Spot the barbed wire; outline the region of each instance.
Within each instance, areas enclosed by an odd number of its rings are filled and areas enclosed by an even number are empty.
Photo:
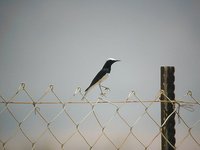
[[[19,132],[22,133],[23,137],[27,140],[32,150],[36,150],[38,148],[36,146],[42,138],[48,132],[57,143],[61,150],[65,149],[72,139],[78,135],[86,146],[86,149],[98,149],[98,144],[103,138],[110,144],[112,148],[118,150],[125,149],[124,147],[128,145],[128,141],[131,137],[136,141],[141,149],[151,149],[151,147],[158,137],[163,136],[168,143],[171,144],[166,137],[162,134],[161,130],[162,128],[173,114],[176,114],[178,119],[179,123],[183,124],[187,130],[185,135],[179,140],[175,147],[172,145],[170,145],[176,149],[181,149],[181,146],[190,138],[195,145],[199,150],[200,146],[200,136],[194,136],[193,130],[200,127],[200,118],[198,118],[193,124],[189,125],[185,120],[180,111],[181,107],[191,112],[195,112],[194,106],[197,106],[200,110],[200,102],[193,97],[192,91],[188,91],[184,97],[180,99],[170,100],[165,94],[163,90],[159,91],[153,100],[143,100],[139,98],[135,91],[131,91],[124,100],[119,100],[111,101],[106,98],[105,95],[101,95],[95,100],[90,100],[86,97],[84,97],[84,100],[75,100],[75,96],[79,96],[83,98],[84,94],[79,86],[75,91],[73,97],[68,100],[61,99],[56,93],[53,85],[50,85],[44,93],[37,99],[34,98],[28,90],[25,84],[21,83],[17,91],[8,99],[4,98],[0,93],[0,117],[5,113],[13,118],[15,123],[16,123],[15,130],[10,136],[5,139],[0,131],[0,146],[3,150],[7,150],[10,143],[16,137]],[[174,111],[168,116],[163,124],[162,124],[151,114],[150,109],[155,104],[159,104],[162,103],[170,103],[176,106],[175,107]],[[149,118],[157,129],[156,133],[155,133],[147,143],[144,139],[146,135],[142,138],[137,135],[136,127],[139,123],[145,116]],[[109,126],[113,121],[117,116],[123,123],[125,128],[128,128],[128,132],[121,141],[115,143],[115,139],[110,136],[108,132]],[[55,132],[52,126],[61,115],[67,116],[68,124],[72,124],[73,129],[70,133],[70,135],[66,136],[64,140],[60,139]],[[45,127],[42,132],[39,133],[37,137],[33,138],[29,135],[25,129],[24,124],[31,118],[33,113],[34,113],[36,117],[40,118],[45,125]],[[91,117],[96,121],[96,125],[99,130],[98,136],[91,141],[89,139],[84,133],[83,129],[81,129],[82,125]],[[142,109],[141,113],[131,123],[122,113],[123,108],[127,105],[131,105],[134,110],[134,104],[139,104]],[[81,119],[77,121],[70,113],[69,108],[70,105],[76,105],[87,105],[89,110]],[[107,104],[114,110],[112,115],[104,122],[102,122],[98,115],[97,110],[98,106],[103,104]],[[11,105],[29,105],[32,107],[27,114],[21,120],[16,117],[15,113],[12,109]],[[59,106],[59,110],[53,118],[48,119],[41,110],[42,105],[46,105]],[[23,92],[26,96],[26,98],[17,101],[15,98]],[[49,94],[53,95],[54,99],[49,99],[46,102],[45,99]],[[159,97],[163,94],[166,99],[161,101]],[[103,91],[106,93],[109,91]],[[183,99],[187,98],[187,100]],[[100,111],[104,111],[103,109]],[[1,125],[0,128],[1,131]]]

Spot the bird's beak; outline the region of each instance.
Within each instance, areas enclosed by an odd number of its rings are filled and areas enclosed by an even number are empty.
[[[115,60],[115,62],[122,61],[120,60]]]

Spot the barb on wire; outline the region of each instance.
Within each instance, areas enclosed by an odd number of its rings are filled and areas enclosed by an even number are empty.
[[[74,94],[72,95],[75,96],[79,93],[81,93],[81,88],[79,87],[78,86],[75,90]]]

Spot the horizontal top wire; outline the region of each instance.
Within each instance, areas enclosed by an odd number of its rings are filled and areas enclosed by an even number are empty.
[[[126,101],[128,100],[121,101],[123,100],[118,101],[114,100],[116,101],[97,101],[99,102],[93,101],[89,101],[91,102],[85,101],[81,101],[73,100],[75,101],[70,100],[72,101],[58,102],[60,101],[56,102],[54,101],[56,100],[50,100],[48,101],[43,102],[45,101],[34,102],[30,101],[31,102],[19,101],[1,101],[0,103],[9,104],[33,104],[31,105],[40,104],[81,104],[96,103],[100,103],[98,104],[104,103],[102,104],[110,103],[110,102],[118,104],[123,103],[141,103],[140,101],[134,100],[130,100]],[[167,100],[142,100],[143,103],[159,102],[164,103],[174,103],[183,104],[181,103],[188,104],[199,104],[196,102],[186,101],[182,101],[178,100],[180,101],[174,100],[169,101]]]

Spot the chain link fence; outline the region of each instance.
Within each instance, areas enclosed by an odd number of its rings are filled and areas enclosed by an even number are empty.
[[[130,149],[145,150],[161,149],[161,137],[167,139],[162,132],[162,128],[173,114],[175,114],[176,126],[176,144],[174,149],[181,150],[187,149],[200,150],[200,102],[194,98],[191,91],[188,91],[186,95],[179,99],[171,100],[165,95],[164,91],[159,91],[153,100],[143,100],[133,91],[130,92],[127,97],[122,100],[111,101],[104,96],[100,95],[96,100],[90,100],[86,96],[82,102],[81,99],[84,94],[82,93],[81,88],[77,88],[72,98],[67,100],[60,98],[56,93],[53,85],[50,85],[46,91],[42,94],[40,98],[35,99],[23,82],[14,95],[10,98],[5,98],[1,92],[0,97],[0,149],[5,150],[26,150],[30,149],[35,150],[69,150],[67,149],[98,150],[106,149],[113,150],[128,150]],[[163,124],[161,124],[160,107],[161,103],[172,103],[175,107],[174,111],[167,117]],[[160,100],[161,95],[164,95],[167,101]]]

